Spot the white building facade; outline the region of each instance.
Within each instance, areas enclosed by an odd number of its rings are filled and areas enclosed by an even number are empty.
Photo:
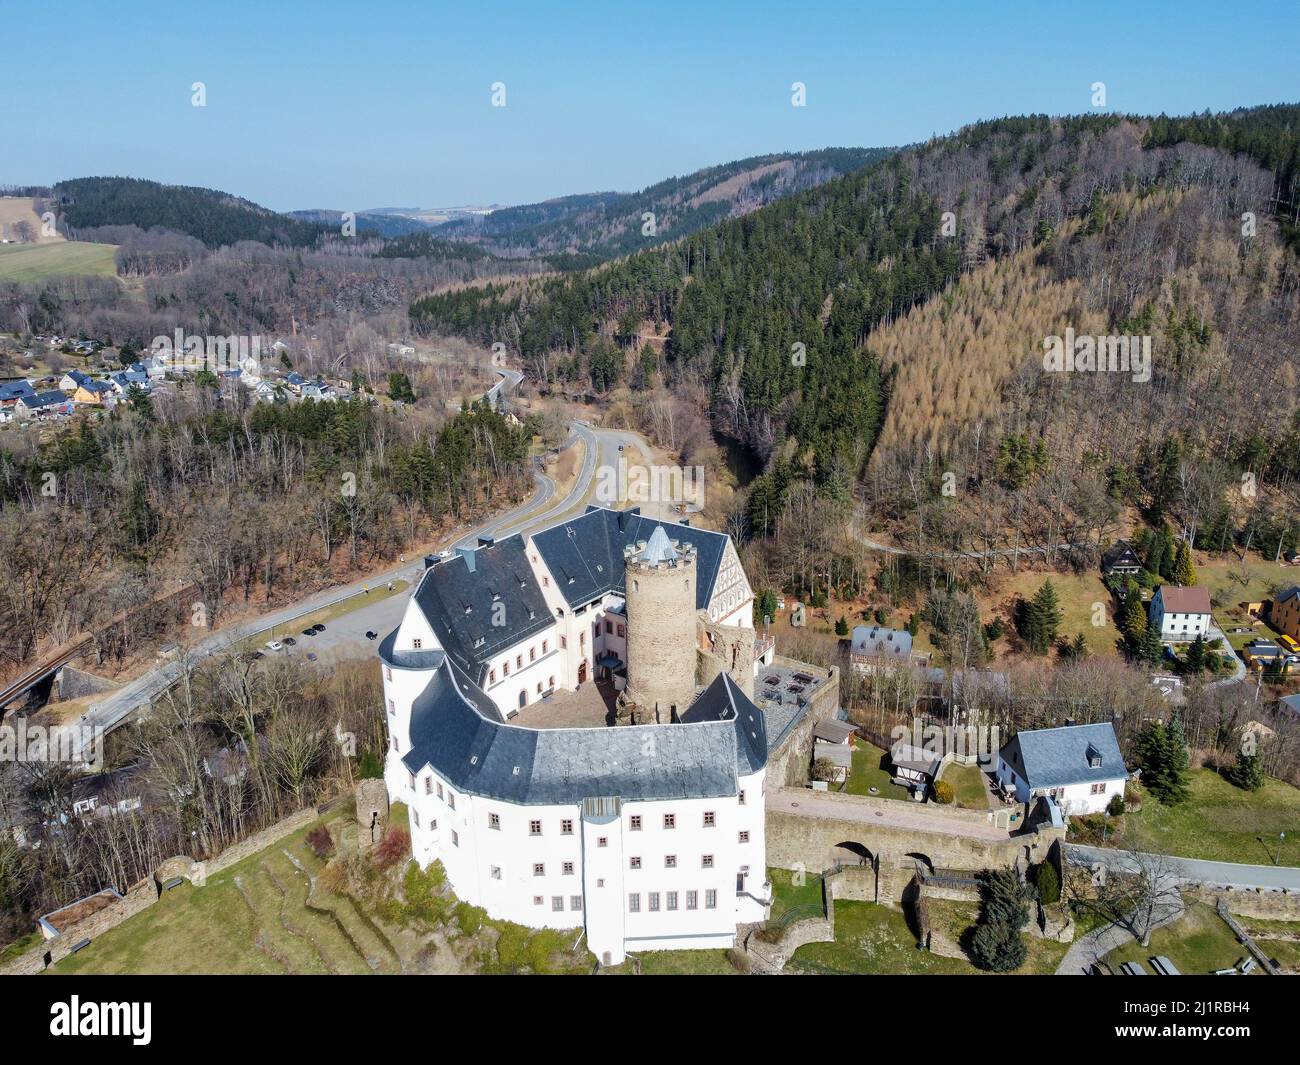
[[[764,920],[768,905],[764,813],[767,740],[763,716],[727,672],[719,673],[674,723],[541,729],[510,723],[522,707],[626,664],[628,619],[621,584],[624,547],[645,540],[657,522],[595,508],[581,518],[530,537],[485,543],[427,568],[398,627],[380,645],[390,746],[384,772],[390,799],[408,804],[413,855],[423,868],[440,860],[456,895],[499,918],[536,928],[583,929],[589,949],[604,964],[620,964],[630,951],[733,946],[737,924]],[[706,546],[696,608],[739,620],[750,618],[752,592],[726,563],[735,553],[725,535],[669,524],[673,536]]]

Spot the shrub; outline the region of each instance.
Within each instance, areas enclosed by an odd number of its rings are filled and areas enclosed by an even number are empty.
[[[306,836],[306,841],[315,856],[319,859],[326,859],[334,853],[334,843],[328,828],[324,824],[314,827]]]
[[[454,915],[461,932],[467,935],[474,935],[482,928],[486,913],[484,909],[473,906],[465,902],[458,902],[455,908]]]
[[[410,836],[406,830],[399,828],[390,828],[385,836],[375,848],[372,854],[372,862],[381,869],[388,869],[403,859],[410,856],[411,850]]]
[[[954,801],[955,795],[952,784],[946,780],[940,779],[934,783],[934,798],[937,803],[942,804],[949,804]]]
[[[1020,931],[1029,923],[1029,913],[1026,904],[1031,896],[1031,890],[1021,882],[1015,869],[985,870],[980,879],[981,906],[977,925],[971,941],[971,957],[977,967],[996,972],[1007,972],[1019,968],[1027,958],[1028,950]]]
[[[1036,867],[1035,885],[1038,891],[1039,900],[1045,905],[1052,905],[1060,901],[1061,889],[1060,879],[1054,865],[1049,861],[1045,861]]]
[[[1122,794],[1116,793],[1110,800],[1107,807],[1107,813],[1114,818],[1123,815],[1126,809],[1125,800]]]

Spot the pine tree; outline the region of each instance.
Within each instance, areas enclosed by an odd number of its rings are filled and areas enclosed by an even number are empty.
[[[1243,753],[1238,756],[1237,763],[1225,772],[1225,777],[1234,785],[1247,791],[1257,791],[1261,789],[1264,783],[1264,775],[1262,765],[1258,754],[1249,754]]]
[[[1184,586],[1193,586],[1196,582],[1196,573],[1189,546],[1186,540],[1180,540],[1178,544],[1173,568],[1172,579],[1178,584]]]
[[[1024,635],[1032,650],[1039,654],[1045,654],[1056,641],[1062,617],[1056,592],[1049,579],[1043,583],[1025,608]]]
[[[1130,646],[1137,648],[1148,627],[1146,609],[1136,587],[1132,587],[1125,596],[1120,615],[1120,627]]]
[[[1186,802],[1190,795],[1190,789],[1186,777],[1191,762],[1180,710],[1175,709],[1166,730],[1166,744],[1165,793],[1160,799],[1168,805],[1174,805]]]
[[[1203,635],[1198,634],[1189,647],[1186,656],[1186,668],[1193,673],[1201,673],[1207,665],[1207,647]]]
[[[1144,630],[1139,638],[1137,654],[1140,660],[1153,665],[1157,665],[1162,661],[1164,650],[1159,632],[1155,627],[1148,625]]]

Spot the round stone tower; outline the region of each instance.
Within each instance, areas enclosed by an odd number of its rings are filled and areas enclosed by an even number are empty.
[[[628,624],[627,647],[627,689],[624,695],[625,715],[637,723],[670,722],[674,710],[684,712],[694,697],[696,669],[696,602],[697,560],[694,544],[670,541],[662,525],[656,527],[649,540],[625,548],[625,587]]]

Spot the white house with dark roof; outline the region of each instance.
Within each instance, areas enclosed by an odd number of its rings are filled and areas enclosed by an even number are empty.
[[[391,800],[408,804],[413,855],[422,866],[440,861],[457,896],[498,917],[531,927],[584,930],[588,946],[604,964],[620,964],[629,951],[732,947],[737,925],[764,920],[771,898],[766,876],[764,794],[769,745],[765,714],[750,700],[754,674],[721,669],[696,686],[697,630],[676,650],[690,666],[688,688],[669,701],[671,713],[649,724],[547,722],[545,714],[580,687],[590,694],[597,669],[640,675],[626,635],[639,622],[624,593],[625,571],[661,574],[682,598],[678,615],[724,620],[738,629],[751,612],[748,582],[727,571],[735,551],[726,535],[643,518],[638,512],[595,509],[526,538],[486,539],[445,559],[430,558],[399,626],[379,645],[390,743],[384,775]],[[673,579],[691,565],[694,581]]]
[[[1149,607],[1149,624],[1156,628],[1165,642],[1192,642],[1198,635],[1207,636],[1211,622],[1211,606],[1208,591],[1203,587],[1186,587],[1171,585],[1162,585],[1156,590]]]
[[[1000,751],[996,775],[1004,787],[1015,792],[1017,800],[1026,803],[1039,796],[1054,799],[1066,815],[1080,815],[1104,811],[1115,794],[1123,795],[1128,773],[1112,726],[1109,722],[1035,730],[1023,730],[1004,745]]]

